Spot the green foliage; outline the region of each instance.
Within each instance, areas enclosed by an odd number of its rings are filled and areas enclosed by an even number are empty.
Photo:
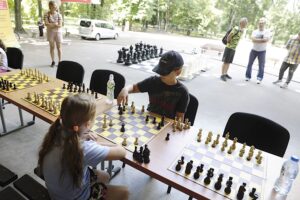
[[[274,33],[273,42],[278,41],[285,42],[292,35],[299,31],[300,17],[300,2],[296,0],[101,0],[101,4],[94,5],[90,4],[68,3],[63,4],[64,15],[67,19],[86,18],[112,20],[116,22],[120,25],[125,25],[125,21],[129,23],[129,29],[134,25],[139,26],[143,30],[147,30],[148,26],[151,25],[159,30],[180,32],[185,34],[208,36],[223,35],[228,28],[238,24],[240,17],[247,17],[249,22],[247,27],[249,35],[257,26],[258,18],[265,17],[268,19],[268,26]],[[22,0],[22,9],[21,9],[23,21],[27,22],[29,20],[36,22],[38,14],[37,7],[37,0]],[[12,15],[14,15],[14,0],[8,0],[9,7]],[[43,0],[43,10],[48,11],[47,2]]]

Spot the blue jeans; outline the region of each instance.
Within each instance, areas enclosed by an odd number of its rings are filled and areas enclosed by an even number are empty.
[[[258,75],[257,73],[257,78],[258,80],[262,80],[264,75],[265,59],[266,51],[256,51],[252,49],[249,56],[249,60],[246,72],[246,78],[247,78],[251,79],[252,67],[253,63],[257,56],[258,58],[259,66]]]

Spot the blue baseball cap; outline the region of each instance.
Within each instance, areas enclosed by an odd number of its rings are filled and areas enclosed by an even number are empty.
[[[182,57],[178,52],[174,51],[169,51],[165,53],[164,53],[160,59],[158,64],[154,67],[152,71],[157,73],[163,76],[170,74],[173,70],[177,68],[181,68],[184,64],[183,58]]]

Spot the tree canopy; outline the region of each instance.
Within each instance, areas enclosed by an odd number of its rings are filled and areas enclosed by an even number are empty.
[[[268,28],[270,28],[274,35],[273,42],[278,41],[285,42],[290,36],[299,32],[300,18],[300,2],[296,0],[100,0],[101,4],[64,3],[61,8],[65,17],[101,19],[109,20],[124,26],[128,22],[130,30],[134,27],[139,27],[139,30],[146,31],[150,26],[162,31],[175,31],[184,33],[189,35],[191,33],[205,37],[220,37],[231,27],[237,24],[241,17],[247,17],[249,22],[248,29],[248,33],[257,28],[257,22],[260,17],[266,17],[268,20]],[[42,8],[45,12],[48,6],[42,0],[8,0],[11,12],[15,15],[16,29],[21,30],[18,26],[22,26],[22,21],[29,19],[37,21],[38,17],[42,16]]]

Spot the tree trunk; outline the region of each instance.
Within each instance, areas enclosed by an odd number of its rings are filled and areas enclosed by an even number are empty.
[[[25,31],[22,26],[21,10],[21,0],[14,0],[15,14],[15,31],[20,33],[24,33]]]
[[[41,0],[38,0],[38,12],[39,18],[43,20],[42,8],[42,4]]]
[[[129,31],[132,31],[132,19],[129,19]]]

